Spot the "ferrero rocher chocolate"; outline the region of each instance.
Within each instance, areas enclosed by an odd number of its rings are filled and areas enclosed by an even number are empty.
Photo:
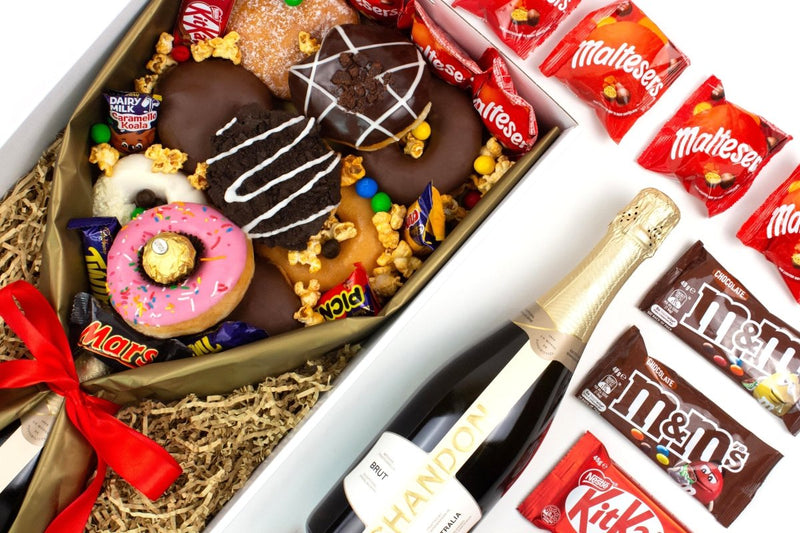
[[[142,265],[147,275],[156,282],[164,285],[175,283],[187,277],[194,267],[196,259],[196,251],[190,240],[186,236],[172,232],[162,232],[149,239],[145,245],[142,254]]]

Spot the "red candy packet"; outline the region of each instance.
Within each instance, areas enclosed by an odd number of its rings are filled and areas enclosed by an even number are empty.
[[[800,165],[792,173],[743,224],[736,234],[740,241],[762,253],[766,259],[775,265],[794,298],[800,303]]]
[[[397,24],[399,18],[408,0],[349,0],[349,3],[358,11],[367,17],[378,22],[393,26]]]
[[[356,263],[354,270],[347,280],[325,292],[319,300],[316,310],[328,321],[357,316],[375,316],[380,310],[380,304],[369,284],[369,278],[361,263]]]
[[[569,87],[574,93],[593,107],[613,140],[618,143],[640,116],[650,109],[689,64],[688,58],[674,46],[659,28],[632,2],[616,2],[591,13],[567,34],[540,66],[542,73],[549,77],[555,76]]]
[[[223,36],[224,31],[229,17],[236,0],[182,0],[174,30],[175,44],[189,45],[197,42]]]
[[[482,70],[474,76],[472,88],[474,105],[488,130],[495,137],[510,151],[519,154],[526,152],[531,149],[538,136],[538,127],[534,111],[531,105],[517,93],[505,62],[497,50],[489,47],[477,62]]]
[[[686,529],[670,515],[637,484],[613,462],[603,444],[591,433],[587,431],[552,470],[518,507],[520,513],[539,528],[556,533],[590,533],[604,531],[631,532],[689,533]]]
[[[473,59],[440,28],[432,19],[420,3],[412,0],[407,5],[399,23],[399,27],[403,28],[411,26],[411,39],[420,50],[435,74],[448,83],[463,89],[470,89],[474,75],[481,70]]]
[[[507,45],[522,59],[526,59],[533,49],[547,39],[561,22],[578,4],[581,0],[517,0],[511,1],[489,0],[456,0],[452,6],[462,8],[482,18],[498,36]]]
[[[747,191],[762,168],[791,138],[764,119],[729,102],[726,98],[722,84],[718,78],[711,76],[690,96],[674,116],[665,124],[638,159],[640,166],[653,171],[673,175],[680,179],[687,191],[705,202],[709,217],[729,209]]]

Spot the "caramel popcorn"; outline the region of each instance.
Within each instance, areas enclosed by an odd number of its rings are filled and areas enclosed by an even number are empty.
[[[404,224],[407,212],[406,206],[397,204],[392,204],[390,212],[390,221],[389,223],[392,229],[397,230],[401,229]]]
[[[397,270],[406,278],[409,278],[422,264],[422,260],[414,256],[412,250],[406,241],[401,241],[395,250],[391,252],[392,263]]]
[[[134,79],[134,87],[136,91],[145,94],[152,94],[156,82],[158,78],[158,76],[154,74],[149,74],[139,78]]]
[[[415,137],[412,133],[408,133],[405,138],[404,154],[409,155],[415,159],[419,159],[423,155],[425,142]]]
[[[156,53],[146,65],[146,69],[157,75],[160,75],[170,67],[176,65],[177,63],[172,57],[166,54]]]
[[[391,221],[392,217],[389,212],[379,212],[373,215],[372,221],[378,233],[378,237],[382,245],[387,249],[394,249],[400,241],[399,232],[392,228]]]
[[[494,184],[504,175],[506,171],[512,167],[514,163],[505,156],[500,156],[495,163],[495,169],[491,174],[485,175],[472,175],[471,178],[476,188],[483,194],[489,191]]]
[[[304,31],[300,31],[298,35],[298,42],[300,51],[307,56],[309,56],[315,53],[319,50],[320,46],[317,40],[312,37],[309,33]]]
[[[353,185],[366,174],[362,163],[363,157],[350,154],[342,159],[341,184],[343,187]]]
[[[467,212],[465,208],[461,206],[453,196],[445,194],[440,195],[440,196],[445,217],[447,221],[460,221],[465,217]]]
[[[183,164],[187,160],[188,155],[176,149],[163,148],[161,144],[153,144],[145,151],[144,155],[153,161],[152,168],[152,172],[169,173],[175,173],[182,168]]]
[[[292,250],[288,251],[288,261],[290,265],[308,265],[310,273],[315,273],[320,271],[322,267],[321,261],[318,257],[321,251],[320,239],[310,238],[308,247],[304,250]]]
[[[209,186],[207,178],[207,172],[208,164],[204,162],[200,162],[196,164],[195,172],[187,177],[190,183],[195,189],[200,190],[206,190]]]
[[[155,47],[156,54],[169,54],[172,52],[174,41],[174,36],[171,34],[163,31],[160,35]]]
[[[310,326],[322,323],[324,319],[319,313],[314,310],[318,302],[321,295],[319,281],[315,279],[311,279],[307,287],[300,281],[296,282],[294,286],[294,292],[300,298],[301,304],[301,308],[292,316],[297,320],[306,326]]]
[[[377,295],[382,298],[391,298],[403,284],[401,278],[392,266],[387,266],[383,267],[376,267],[373,272],[373,276],[370,279],[370,286]]]
[[[103,171],[106,176],[113,176],[113,168],[119,158],[119,152],[108,143],[101,143],[91,148],[89,159],[89,162],[98,166],[101,171]]]
[[[227,59],[237,65],[241,63],[241,52],[237,44],[240,36],[237,32],[231,31],[223,37],[217,37],[207,40],[194,43],[190,47],[192,55],[195,61],[199,62],[212,57]]]
[[[499,141],[494,137],[490,137],[485,144],[480,150],[480,155],[487,155],[494,158],[498,158],[502,153],[503,148]]]
[[[341,242],[357,237],[357,230],[355,226],[352,222],[339,222],[333,226],[330,230],[331,235],[336,241]]]

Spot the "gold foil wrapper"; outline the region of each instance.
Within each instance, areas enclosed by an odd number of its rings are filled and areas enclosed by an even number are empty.
[[[148,276],[158,283],[168,285],[176,283],[186,278],[192,271],[195,265],[197,252],[187,236],[172,232],[162,232],[148,240],[144,247],[142,254],[142,265]]]

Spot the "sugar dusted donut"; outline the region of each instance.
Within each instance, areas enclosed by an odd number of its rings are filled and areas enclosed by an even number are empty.
[[[333,26],[340,24],[355,23],[359,20],[357,13],[347,5],[346,0],[304,0],[298,6],[290,6],[282,0],[237,0],[228,21],[227,27],[228,31],[236,31],[241,37],[238,43],[242,53],[242,65],[260,78],[277,97],[289,100],[288,76],[287,69],[307,56],[299,50],[298,35],[300,31],[308,32],[313,39],[321,40]]]
[[[201,332],[225,318],[240,302],[253,276],[254,265],[252,244],[242,231],[216,210],[206,205],[190,203],[172,203],[148,210],[123,227],[116,236],[109,251],[107,279],[111,305],[135,330],[160,339]],[[172,283],[162,284],[155,281],[148,274],[140,256],[146,246],[152,247],[156,254],[170,254],[164,235],[169,233],[186,236],[199,244],[196,248],[197,256],[193,269]]]
[[[152,161],[142,154],[131,154],[120,159],[114,166],[112,176],[101,176],[93,186],[93,216],[114,216],[123,224],[128,222],[135,207],[137,194],[148,189],[167,203],[182,202],[205,203],[206,199],[202,192],[193,187],[182,172],[167,174],[152,171]]]
[[[422,121],[430,108],[429,82],[431,77],[425,60],[415,45],[400,33],[387,27],[349,24],[335,27],[328,33],[316,54],[289,69],[289,83],[292,101],[297,109],[307,116],[319,118],[323,137],[364,150],[374,150],[398,141]]]

